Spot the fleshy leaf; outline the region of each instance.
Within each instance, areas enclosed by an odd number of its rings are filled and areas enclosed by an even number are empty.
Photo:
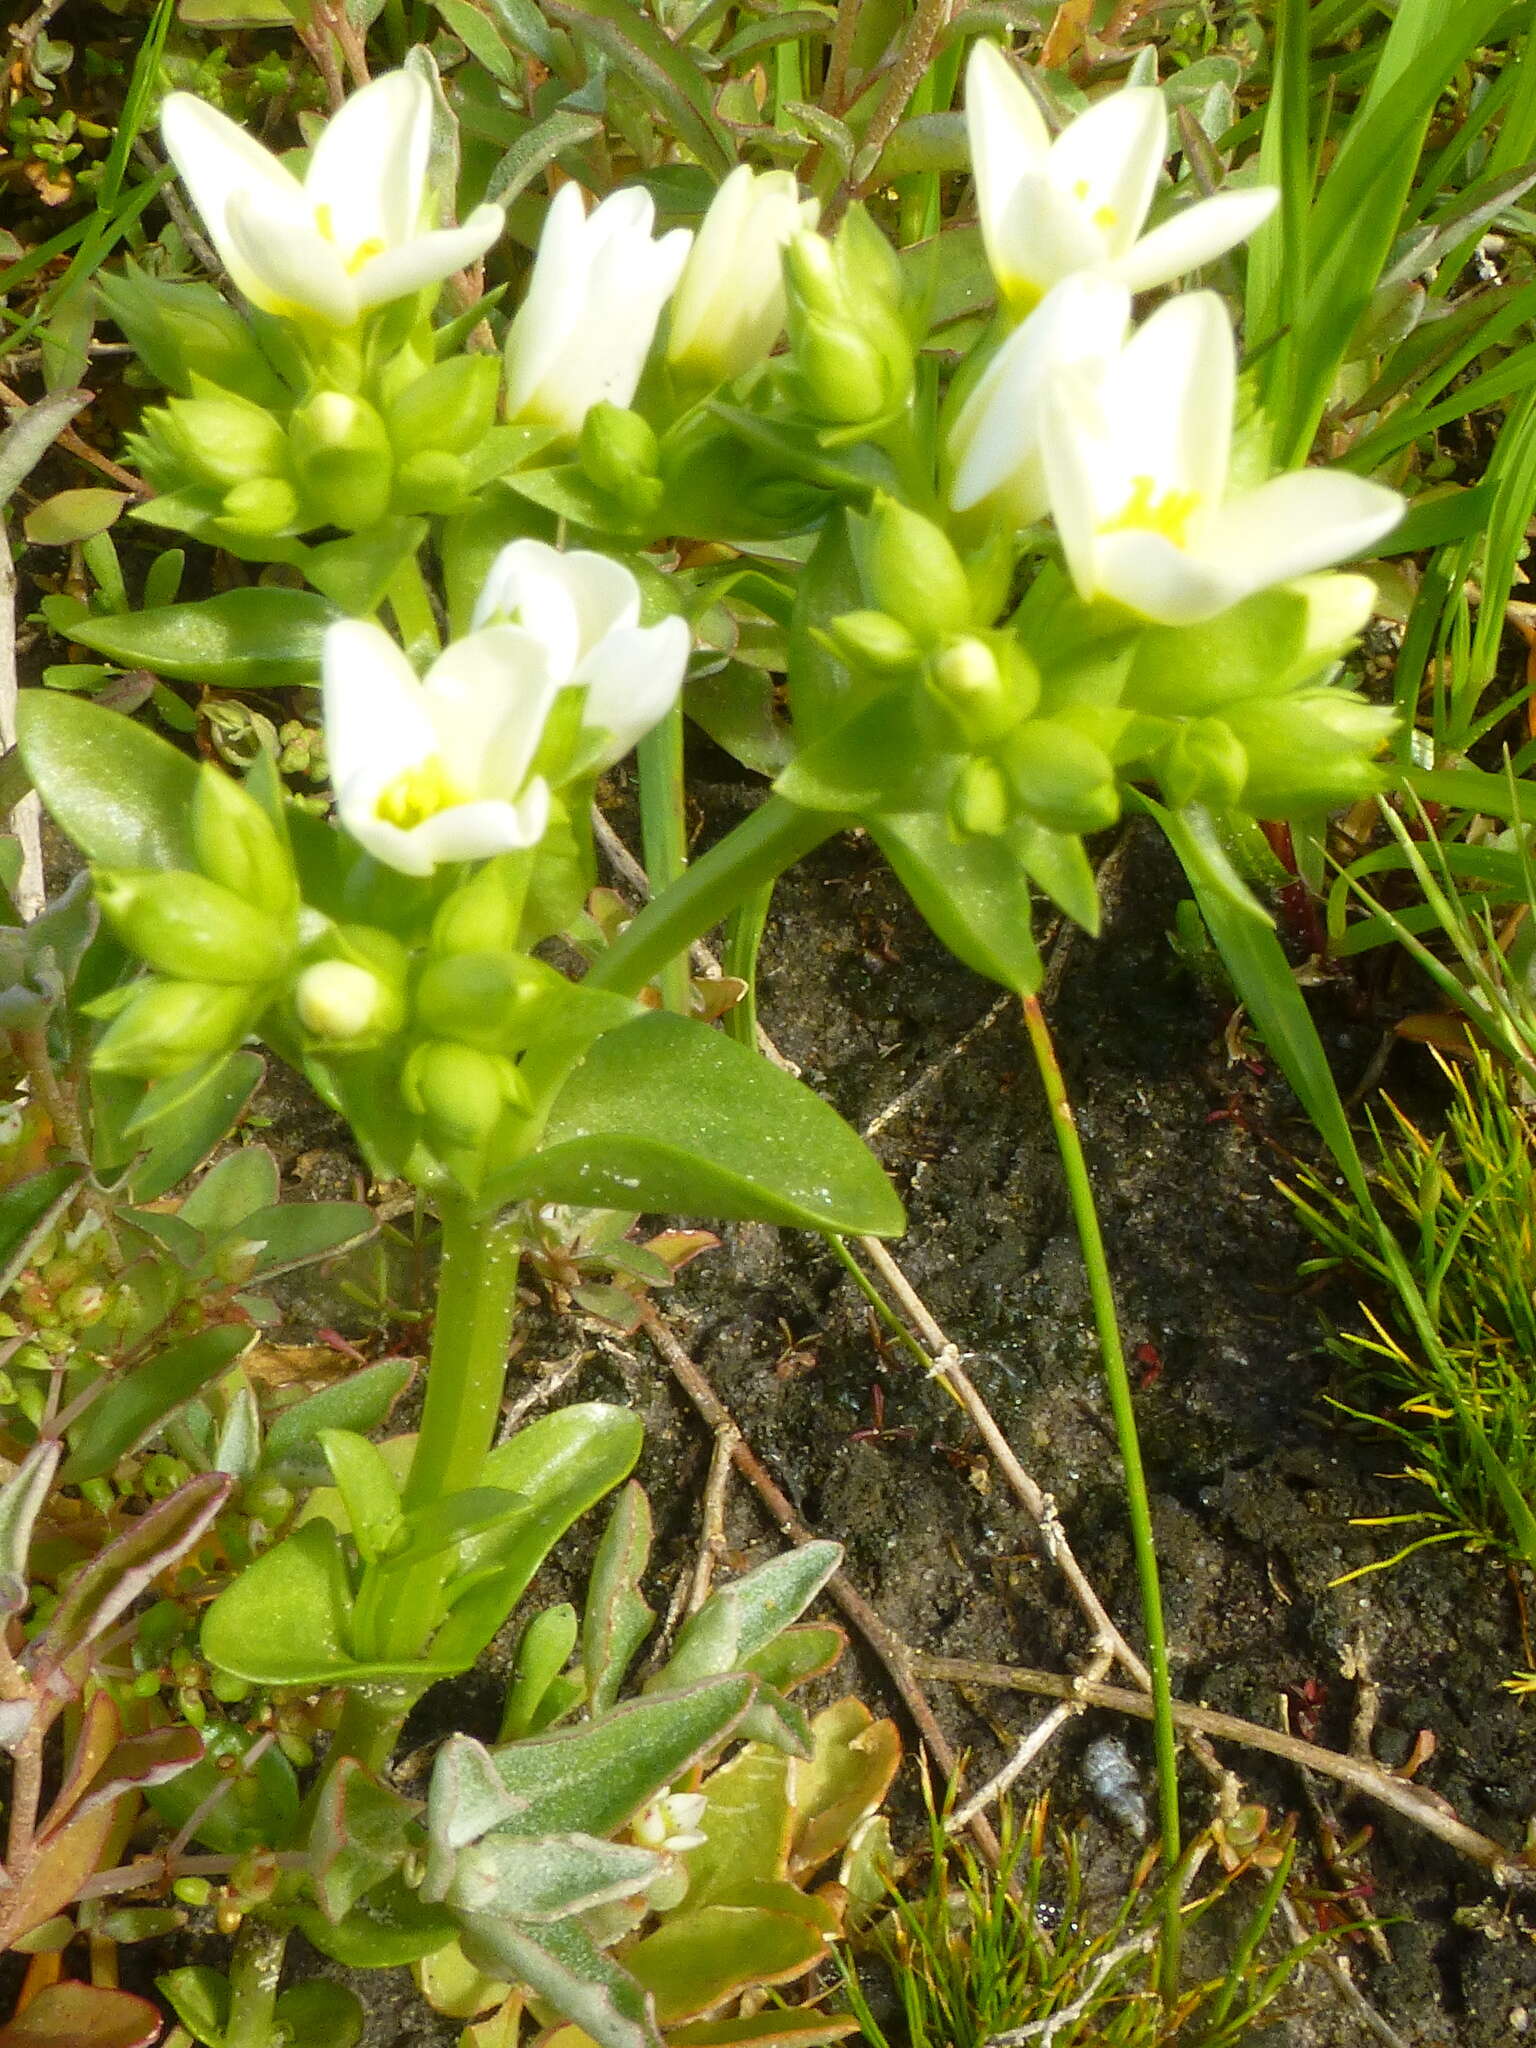
[[[80,619],[71,625],[68,636],[125,668],[144,668],[164,677],[234,689],[253,688],[268,690],[318,682],[323,633],[340,615],[327,600],[311,592],[254,584],[193,603],[177,604],[135,613]],[[52,808],[52,792],[39,782]]]

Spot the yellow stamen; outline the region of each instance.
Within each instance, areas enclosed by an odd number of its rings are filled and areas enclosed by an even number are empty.
[[[387,244],[380,238],[371,238],[359,244],[345,264],[348,276],[356,276],[366,263],[384,252]]]
[[[1097,209],[1092,216],[1093,224],[1102,231],[1107,232],[1115,228],[1119,222],[1119,215],[1116,209],[1106,204]]]
[[[322,238],[333,243],[335,239],[332,212],[329,203],[320,203],[315,206],[315,221],[317,229]]]
[[[410,830],[441,812],[464,801],[463,793],[456,788],[441,757],[432,757],[403,772],[379,794],[375,811],[380,819],[404,830]]]
[[[1199,507],[1199,493],[1168,490],[1158,497],[1153,477],[1142,475],[1133,478],[1131,494],[1120,512],[1100,526],[1101,533],[1131,530],[1150,530],[1161,534],[1180,548],[1187,547],[1189,522]]]

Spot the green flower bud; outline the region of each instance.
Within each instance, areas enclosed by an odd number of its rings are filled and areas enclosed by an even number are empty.
[[[404,1012],[397,996],[368,968],[337,959],[317,962],[303,970],[294,989],[294,1003],[301,1025],[312,1038],[337,1044],[376,1043],[399,1027]]]
[[[225,494],[219,512],[220,523],[235,533],[264,539],[296,530],[302,522],[299,499],[292,485],[282,478],[266,477],[239,484]]]
[[[1224,718],[1246,754],[1249,771],[1240,799],[1242,809],[1255,817],[1281,817],[1340,808],[1383,787],[1386,779],[1373,759],[1398,724],[1395,713],[1341,689],[1304,690],[1280,699],[1255,699],[1229,707]]]
[[[407,1105],[424,1120],[431,1144],[450,1151],[477,1151],[489,1141],[507,1106],[524,1098],[514,1065],[507,1059],[465,1045],[436,1040],[420,1044],[413,1050],[402,1073],[401,1086]]]
[[[477,952],[434,958],[424,968],[415,994],[415,1014],[424,1031],[489,1051],[517,1044],[520,1028],[550,990],[560,985],[563,979],[551,968],[525,955]]]
[[[440,954],[513,952],[517,950],[530,867],[529,856],[513,852],[490,860],[466,883],[444,901],[433,920],[431,950]]]
[[[194,850],[202,873],[249,904],[284,920],[291,916],[298,903],[297,885],[288,849],[265,811],[243,786],[209,762],[200,767],[191,810],[191,827]]]
[[[153,1079],[172,1076],[232,1049],[245,1036],[259,1007],[248,988],[197,981],[150,979],[139,985],[96,1047],[93,1063],[98,1070]]]
[[[659,458],[659,444],[654,430],[640,414],[601,400],[587,411],[579,437],[577,454],[582,468],[594,484],[617,495],[636,477],[656,474]]]
[[[393,484],[394,456],[383,419],[365,400],[337,391],[321,391],[293,415],[288,434],[292,459],[308,523],[359,531],[380,522],[388,512]]]
[[[177,452],[186,476],[201,484],[228,489],[247,481],[283,475],[286,469],[287,439],[281,425],[268,410],[221,391],[215,395],[171,399],[164,411],[168,426],[162,437],[164,446]],[[198,379],[199,391],[209,389]]]
[[[954,718],[968,746],[987,747],[1004,736],[1033,711],[1040,697],[1039,674],[1021,648],[1007,648],[1006,672],[988,641],[970,634],[951,641],[933,662],[929,680],[934,694]]]
[[[1040,718],[1027,721],[1006,739],[998,754],[1019,805],[1043,823],[1061,831],[1076,833],[1094,832],[1116,822],[1121,808],[1111,763],[1104,751],[1062,718]]]
[[[949,810],[951,822],[957,832],[964,837],[998,837],[1005,831],[1010,820],[1012,805],[1007,782],[1002,770],[992,758],[979,756],[965,761],[951,793]]]
[[[854,548],[870,603],[902,622],[925,646],[966,631],[972,624],[972,594],[965,570],[953,545],[938,526],[891,496],[879,495],[872,513],[854,525]]]
[[[183,871],[130,872],[98,870],[95,877],[96,897],[105,915],[129,947],[153,967],[180,980],[210,981],[243,986],[280,977],[292,946],[292,927],[205,876]]]
[[[495,422],[502,367],[499,355],[458,354],[432,366],[406,386],[387,406],[385,420],[390,441],[401,463],[421,454],[473,454]]]
[[[1248,757],[1227,723],[1217,718],[1202,718],[1180,726],[1156,760],[1158,778],[1167,801],[1176,809],[1195,802],[1218,808],[1228,808],[1238,802],[1248,775]]]
[[[788,326],[799,397],[810,414],[830,424],[857,425],[893,412],[906,403],[912,389],[914,349],[901,315],[902,278],[895,254],[861,208],[853,208],[834,244],[811,232],[795,235],[785,250]]]
[[[894,676],[915,668],[921,659],[921,649],[909,629],[886,612],[867,610],[844,614],[833,620],[828,631],[838,653],[852,665],[879,676]]]
[[[459,456],[444,452],[423,451],[404,460],[396,472],[392,502],[395,511],[445,516],[461,510],[469,496],[470,475],[466,464]]]

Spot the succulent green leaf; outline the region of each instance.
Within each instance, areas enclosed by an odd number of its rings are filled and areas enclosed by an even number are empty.
[[[419,1837],[416,1807],[367,1771],[357,1760],[347,1757],[322,1785],[306,1845],[310,1878],[322,1910],[333,1923],[342,1921],[364,1894],[398,1872]]]
[[[244,1760],[258,1738],[240,1724],[209,1718],[202,1729],[203,1758],[168,1783],[149,1789],[147,1803],[174,1834],[205,1808],[193,1838],[214,1854],[235,1855],[259,1846],[282,1848],[291,1842],[299,1819],[300,1801],[295,1769],[280,1749],[270,1744],[249,1767]],[[226,1796],[208,1803],[222,1788]]]
[[[146,1363],[111,1381],[71,1433],[72,1449],[60,1475],[65,1483],[75,1484],[107,1474],[120,1459],[147,1441],[169,1416],[222,1375],[251,1343],[256,1333],[247,1325],[219,1324],[172,1345]]]
[[[917,907],[936,935],[963,963],[1021,996],[1038,990],[1043,969],[1031,932],[1033,906],[1029,876],[1006,836],[955,838],[943,813],[924,811],[883,814],[868,820],[869,829]]]
[[[97,1639],[156,1578],[200,1542],[228,1498],[232,1482],[224,1475],[195,1476],[165,1499],[132,1520],[117,1538],[89,1562],[69,1585],[43,1635],[33,1643],[33,1655],[41,1669],[56,1667]]]
[[[445,1902],[460,1915],[502,1915],[522,1923],[544,1925],[638,1893],[666,1867],[668,1859],[654,1851],[577,1834],[533,1838],[509,1833],[491,1833],[459,1852]]]
[[[323,1429],[318,1432],[318,1440],[344,1505],[349,1526],[361,1557],[368,1562],[382,1555],[398,1542],[402,1527],[399,1492],[394,1477],[377,1448],[365,1437],[348,1430]]]
[[[459,1933],[455,1922],[445,1909],[425,1901],[398,1877],[390,1877],[364,1894],[340,1922],[333,1924],[315,1907],[301,1904],[295,1908],[296,1923],[315,1949],[350,1968],[365,1969],[389,1968],[411,1963],[446,1946]]]
[[[532,1932],[501,1918],[486,1916],[464,1920],[460,1940],[470,1962],[493,1977],[522,1984],[583,2029],[598,2048],[664,2048],[649,1997],[626,1971],[604,1955],[576,1921],[556,1922]]]
[[[556,1687],[578,1638],[580,1627],[574,1606],[564,1603],[540,1611],[528,1621],[519,1639],[498,1739],[502,1744],[537,1732],[555,1718],[545,1710],[552,1688]]]
[[[24,692],[17,710],[19,744],[28,772],[55,822],[94,863],[123,869],[185,869],[194,865],[190,834],[191,807],[196,783],[196,764],[132,719],[81,697],[46,691]]]
[[[182,1181],[234,1128],[265,1072],[264,1062],[256,1053],[243,1050],[228,1054],[194,1075],[177,1077],[174,1083],[156,1083],[143,1094],[137,1114],[131,1119],[120,1156],[109,1161],[97,1156],[97,1169],[121,1163],[134,1151],[131,1134],[140,1132],[147,1149],[128,1177],[133,1200],[144,1204],[155,1200]],[[173,1114],[168,1097],[170,1088],[177,1090]]]
[[[51,1487],[62,1446],[54,1439],[42,1438],[32,1446],[20,1464],[0,1488],[0,1619],[25,1610],[30,1598],[27,1564],[33,1528]]]
[[[149,2002],[129,1992],[72,1981],[50,1985],[36,1995],[21,2014],[0,2028],[0,2048],[153,2048],[161,2033],[161,2018]]]
[[[658,1928],[626,1952],[625,1964],[654,1998],[659,2019],[665,2025],[701,2015],[747,1987],[781,1983],[803,1975],[823,1959],[827,1951],[826,1935],[805,1916],[762,1906],[713,1904],[667,1916]]]
[[[366,1434],[380,1425],[414,1373],[409,1360],[387,1357],[283,1411],[269,1427],[263,1466],[270,1475],[288,1482],[324,1483],[328,1474],[318,1440],[321,1428],[343,1428]]]
[[[651,1550],[652,1521],[648,1498],[639,1483],[630,1480],[613,1508],[594,1560],[582,1626],[582,1653],[589,1707],[593,1713],[603,1712],[613,1705],[631,1660],[646,1636],[656,1615],[638,1590]]]
[[[171,605],[137,613],[80,619],[71,626],[70,637],[126,668],[147,669],[163,677],[235,689],[277,689],[318,682],[323,633],[340,615],[331,602],[311,592],[254,584],[193,603]]]
[[[228,1979],[222,1972],[207,1966],[186,1966],[156,1977],[155,1986],[168,2003],[177,2020],[203,2048],[222,2048],[231,2005],[231,1991]]]
[[[287,2028],[287,2039],[306,2048],[356,2048],[363,2038],[366,2014],[357,1994],[349,1987],[323,1979],[312,1979],[281,1992],[276,2002],[274,2016],[279,2028]]]

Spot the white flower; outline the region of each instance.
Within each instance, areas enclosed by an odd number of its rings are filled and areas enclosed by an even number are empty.
[[[730,381],[765,358],[784,329],[786,309],[782,252],[796,232],[815,229],[820,205],[814,198],[801,201],[795,177],[788,171],[755,172],[741,164],[728,175],[712,200],[682,274],[672,309],[666,359],[677,368],[717,382]]]
[[[680,1855],[703,1844],[708,1837],[698,1829],[708,1802],[705,1794],[668,1792],[653,1798],[631,1824],[632,1837],[639,1846]]]
[[[1346,472],[1309,469],[1286,473],[1236,497],[1227,495],[1237,363],[1231,326],[1220,299],[1202,291],[1171,300],[1155,312],[1107,365],[1055,367],[1039,427],[1052,509],[1072,577],[1083,598],[1109,597],[1142,616],[1175,626],[1202,622],[1257,591],[1364,553],[1399,521],[1404,503],[1396,493]]]
[[[574,439],[589,409],[603,400],[627,408],[635,392],[663,306],[677,284],[692,241],[690,232],[676,229],[653,241],[654,207],[649,195],[637,188],[617,191],[586,216],[579,187],[566,183],[550,204],[525,300],[512,323],[506,342],[507,417],[514,422],[549,426]]]
[[[1227,191],[1188,207],[1143,237],[1142,232],[1167,152],[1167,110],[1156,87],[1127,87],[1098,101],[1053,140],[1030,93],[996,44],[975,41],[966,71],[966,117],[983,237],[995,282],[1016,316],[1029,311],[1059,280],[1077,270],[1093,269],[1137,292],[1186,274],[1234,247],[1262,223],[1279,199],[1269,187]]]
[[[431,117],[430,91],[421,77],[401,71],[382,76],[352,96],[325,128],[313,151],[302,183],[244,130],[198,98],[180,91],[169,96],[161,112],[164,142],[234,282],[252,303],[271,314],[314,316],[338,329],[353,326],[366,310],[437,283],[479,258],[503,230],[504,214],[498,205],[483,204],[457,229],[423,227]]]
[[[686,622],[674,614],[649,627],[640,626],[640,590],[632,573],[605,555],[587,551],[562,552],[534,539],[521,539],[504,548],[493,563],[471,621],[477,628],[497,619],[516,626],[542,646],[551,672],[561,686],[582,689],[583,772],[594,772],[620,759],[677,702],[691,642]]]
[[[945,453],[953,471],[948,503],[960,513],[987,501],[988,514],[1020,530],[1044,518],[1050,509],[1039,433],[1051,370],[1060,363],[1108,362],[1123,346],[1130,327],[1131,295],[1127,288],[1092,272],[1079,272],[1061,282],[1004,341],[965,400],[948,434]]]

